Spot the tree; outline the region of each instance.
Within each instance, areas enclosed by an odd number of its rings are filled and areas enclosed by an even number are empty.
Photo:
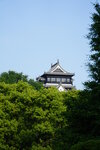
[[[100,5],[98,4],[94,4],[95,9],[95,13],[93,13],[92,18],[92,23],[90,27],[88,36],[87,36],[90,42],[91,52],[92,53],[90,56],[90,63],[88,63],[91,80],[87,82],[85,82],[85,85],[86,87],[84,91],[80,91],[79,93],[70,93],[73,91],[66,93],[65,100],[65,101],[67,108],[67,110],[65,114],[66,119],[68,123],[68,127],[66,129],[65,127],[66,139],[67,139],[66,142],[69,143],[69,150],[71,145],[77,144],[72,149],[82,149],[83,146],[84,145],[86,144],[86,145],[83,149],[87,149],[87,146],[88,142],[85,141],[89,141],[88,150],[89,149],[90,150],[93,145],[93,149],[94,149],[96,144],[91,142],[91,139],[96,140],[96,138],[98,138],[100,143],[100,140],[100,95]],[[81,146],[80,143],[80,142],[82,142]],[[99,148],[100,150],[100,146],[99,144]]]
[[[26,82],[32,86],[35,90],[41,90],[39,89],[43,88],[43,84],[39,82],[37,82],[32,79],[28,79],[28,76],[27,75],[23,75],[22,71],[21,73],[18,73],[14,71],[7,71],[9,72],[5,72],[1,73],[0,78],[0,82],[4,82],[8,84],[12,84],[17,83],[20,81]]]
[[[88,64],[89,68],[90,75],[91,79],[91,81],[85,83],[85,84],[89,90],[93,90],[99,87],[100,90],[100,5],[98,4],[94,4],[94,6],[96,11],[97,12],[93,13],[92,18],[92,23],[89,30],[90,30],[90,31],[87,37],[88,38],[90,42],[89,42],[92,54],[90,56],[90,63]]]
[[[7,71],[9,72],[5,72],[1,73],[0,78],[0,82],[4,82],[9,84],[18,83],[18,81],[22,81],[27,82],[28,80],[26,75],[23,75],[23,73],[18,73],[14,71]]]
[[[61,93],[55,88],[45,89],[44,88],[39,91],[33,89],[33,87],[29,85],[29,84],[22,81],[19,82],[15,84],[10,84],[0,83],[0,149],[3,150],[17,150],[21,149],[22,150],[26,150],[37,149],[37,150],[41,149],[47,150],[51,150],[52,148],[53,139],[57,136],[57,131],[61,128],[62,128],[67,124],[65,123],[63,114],[66,110],[66,108],[64,104],[63,103],[63,97]]]
[[[100,148],[100,139],[91,139],[93,140],[89,140],[84,142],[79,142],[79,143],[72,146],[71,149],[72,150],[99,150]]]
[[[97,136],[97,135],[100,136],[99,127],[100,129],[100,4],[96,3],[97,4],[94,4],[95,11],[92,15],[91,20],[92,18],[92,22],[90,27],[88,36],[86,37],[88,38],[90,42],[89,42],[91,50],[90,61],[89,65],[88,63],[89,68],[89,72],[90,74],[91,80],[87,82],[85,82],[86,90],[91,93],[88,101],[89,106],[88,110],[90,111],[88,118],[91,118],[91,120],[89,124],[87,125],[91,125],[91,134]]]
[[[40,82],[32,80],[34,79],[29,79],[28,82],[30,85],[34,87],[34,89],[39,90],[42,88],[43,88],[43,84]]]
[[[70,149],[71,146],[76,143],[80,141],[81,140],[86,139],[84,140],[88,139],[88,137],[90,133],[91,128],[90,127],[88,124],[90,123],[90,121],[88,117],[88,112],[89,114],[88,107],[88,96],[89,96],[87,91],[83,91],[74,90],[70,91],[69,91],[65,93],[64,94],[64,102],[67,108],[65,113],[64,111],[64,115],[65,117],[67,122],[67,126],[66,126],[58,132],[61,132],[59,136],[60,137],[59,140],[62,145],[60,146],[64,147],[60,150],[64,149],[62,150]],[[63,135],[63,137],[60,136]],[[62,139],[62,143],[61,141]],[[57,144],[58,146],[58,143]]]

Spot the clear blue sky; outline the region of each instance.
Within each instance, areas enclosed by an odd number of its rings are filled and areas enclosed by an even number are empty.
[[[88,61],[87,56],[89,53],[90,48],[88,44],[88,40],[85,37],[88,32],[89,25],[91,22],[90,16],[94,11],[92,3],[96,0],[0,0],[0,73],[5,71],[12,70],[26,74],[31,78],[35,78],[40,75],[45,71],[49,70],[51,63],[55,63],[58,58],[62,67],[66,70],[75,74],[74,80],[75,78],[74,84],[78,90],[83,88],[82,83],[87,80],[88,73],[85,65]]]

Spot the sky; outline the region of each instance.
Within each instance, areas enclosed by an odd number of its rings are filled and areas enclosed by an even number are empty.
[[[83,89],[83,83],[89,79],[86,65],[88,62],[88,55],[90,54],[90,50],[89,41],[85,38],[89,31],[89,26],[91,23],[91,15],[94,11],[93,4],[96,0],[0,0],[0,74],[7,71],[12,70],[18,72],[22,72],[30,78],[34,79],[50,69],[52,62],[52,64],[56,63],[57,59],[59,59],[60,64],[67,72],[75,73],[74,80],[74,84],[77,89]]]

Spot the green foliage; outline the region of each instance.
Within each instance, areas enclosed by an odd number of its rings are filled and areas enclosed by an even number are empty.
[[[91,113],[89,119],[91,118],[91,134],[95,136],[100,136],[99,127],[100,129],[100,4],[96,3],[95,5],[94,3],[95,13],[92,14],[92,23],[89,30],[88,38],[90,42],[91,51],[90,60],[89,65],[88,63],[91,79],[91,81],[85,82],[86,89],[89,91],[90,91],[91,95],[88,99],[88,103],[89,107]]]
[[[67,123],[65,127],[58,131],[58,139],[56,139],[55,143],[55,147],[59,147],[56,149],[59,150],[63,150],[70,149],[72,145],[73,145],[79,142],[87,140],[91,138],[94,138],[99,136],[99,127],[94,125],[96,125],[97,122],[99,125],[98,118],[95,118],[95,114],[94,114],[93,115],[93,110],[89,100],[91,96],[91,92],[87,91],[76,91],[72,90],[74,91],[69,91],[66,93],[64,93],[64,103],[66,106],[67,108],[65,113],[64,111],[64,116],[66,119]],[[98,128],[98,132],[95,132],[95,135],[94,133],[95,129],[96,131]],[[59,141],[59,144],[56,142]],[[94,113],[96,113],[96,111],[94,111]],[[57,148],[53,148],[55,149]]]
[[[99,150],[100,148],[100,139],[97,140],[95,139],[91,140],[90,140],[83,142],[79,142],[79,143],[72,146],[71,149],[72,150]]]
[[[43,84],[39,82],[37,82],[32,79],[28,79],[28,76],[27,75],[23,75],[23,73],[18,73],[14,71],[7,71],[9,72],[5,72],[1,73],[0,78],[0,82],[4,82],[8,84],[12,84],[17,83],[20,81],[26,82],[30,84],[34,89],[39,90],[42,88],[43,88]]]
[[[66,107],[66,111],[64,111],[63,116],[64,116],[65,124],[65,125],[58,129],[57,134],[57,135],[54,140],[53,143],[53,149],[56,150],[64,150],[68,149],[69,150],[72,144],[77,143],[79,139],[79,135],[78,131],[76,132],[76,128],[78,130],[78,129],[77,125],[79,124],[79,119],[78,121],[77,115],[79,115],[79,111],[77,114],[77,104],[79,104],[79,97],[81,92],[79,91],[73,90],[71,91],[70,91],[62,93],[62,94],[64,98],[64,104]]]
[[[96,149],[100,149],[100,147],[96,146],[96,141],[89,141],[89,139],[91,139],[96,138],[100,136],[100,90],[100,6],[99,4],[95,4],[95,13],[93,13],[92,18],[92,23],[90,27],[90,31],[88,37],[88,38],[90,41],[91,50],[92,54],[90,56],[89,68],[91,79],[91,81],[85,82],[86,89],[83,91],[70,91],[66,93],[65,94],[64,98],[65,104],[67,107],[65,114],[65,117],[67,121],[68,127],[66,127],[61,131],[64,136],[62,147],[65,149],[70,149],[72,145],[77,144],[71,149],[82,150],[91,150],[93,146],[93,150]],[[66,146],[66,148],[64,148],[64,142],[67,143]],[[88,140],[87,141],[89,142],[82,142],[84,141]],[[66,132],[66,134],[63,133]],[[65,139],[66,137],[66,141]]]
[[[44,88],[38,91],[33,89],[33,87],[25,82],[21,81],[16,84],[10,84],[0,83],[0,149],[7,150],[5,149],[11,150],[9,149],[20,150],[39,150],[63,150],[70,149],[72,145],[74,145],[79,142],[85,141],[91,138],[93,138],[93,134],[90,133],[94,130],[93,126],[94,122],[93,121],[93,115],[91,109],[92,109],[89,105],[88,99],[92,94],[87,91],[80,91],[74,90],[60,93],[57,89],[53,88],[46,89]]]
[[[34,145],[39,149],[47,149],[49,150],[52,146],[52,142],[55,136],[56,136],[57,130],[65,125],[63,113],[67,110],[63,103],[63,98],[62,94],[57,91],[58,90],[54,88],[46,89],[42,89],[39,91],[34,90],[29,84],[21,81],[16,84],[10,84],[0,83],[0,149],[9,149],[7,150],[14,149],[16,150],[21,149],[21,150],[28,149],[34,149]]]
[[[33,145],[31,150],[52,150],[49,146],[45,147],[40,146],[42,145],[36,145],[38,146]]]
[[[4,82],[8,84],[18,83],[18,81],[22,81],[27,82],[27,80],[28,80],[26,75],[23,75],[23,73],[18,73],[13,71],[9,71],[7,72],[3,72],[0,76],[0,82]]]
[[[90,60],[89,65],[88,63],[91,79],[91,81],[85,83],[86,87],[91,90],[93,90],[97,87],[99,86],[99,90],[100,88],[100,5],[98,4],[96,4],[94,5],[95,9],[95,13],[92,14],[92,23],[90,27],[88,36],[87,36],[90,42],[91,52],[92,52],[90,56]]]
[[[41,82],[35,81],[32,79],[31,79],[27,82],[37,90],[41,90],[39,89],[43,88],[43,84]]]
[[[66,117],[69,123],[69,127],[73,129],[75,133],[76,132],[83,134],[88,134],[90,129],[90,126],[88,127],[90,120],[89,121],[89,116],[91,112],[89,110],[88,97],[89,99],[89,93],[85,91],[71,91],[67,93],[65,99],[65,103],[67,106],[67,108]]]

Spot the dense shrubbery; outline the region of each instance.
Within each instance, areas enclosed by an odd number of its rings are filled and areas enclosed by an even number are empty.
[[[66,120],[65,122],[63,114],[66,110],[66,108],[63,104],[63,98],[62,94],[58,92],[55,88],[45,89],[44,88],[39,91],[34,90],[29,84],[22,81],[21,81],[16,84],[10,84],[0,83],[0,149],[10,149],[8,150],[14,149],[18,150],[19,149],[34,149],[36,146],[38,150],[39,148],[37,147],[46,147],[44,148],[45,150],[47,146],[48,148],[46,149],[51,149],[48,147],[52,145],[52,140],[56,137],[56,133],[58,130],[66,125]]]
[[[54,88],[45,89],[45,87],[38,91],[33,89],[33,87],[27,83],[22,81],[17,82],[19,83],[11,84],[6,84],[3,82],[0,83],[0,149],[3,150],[27,150],[66,150],[66,149],[70,150],[71,146],[80,142],[82,142],[88,140],[92,138],[92,139],[96,137],[96,134],[94,137],[93,130],[96,129],[92,127],[91,121],[93,121],[91,112],[88,99],[90,95],[88,92],[80,91],[76,91],[60,92]],[[72,148],[77,147],[77,144]],[[80,143],[78,144],[80,147]],[[99,139],[98,135],[97,136]]]
[[[94,139],[93,140],[89,140],[84,142],[80,142],[77,144],[76,145],[72,146],[71,150],[99,150],[100,148],[100,140]]]

